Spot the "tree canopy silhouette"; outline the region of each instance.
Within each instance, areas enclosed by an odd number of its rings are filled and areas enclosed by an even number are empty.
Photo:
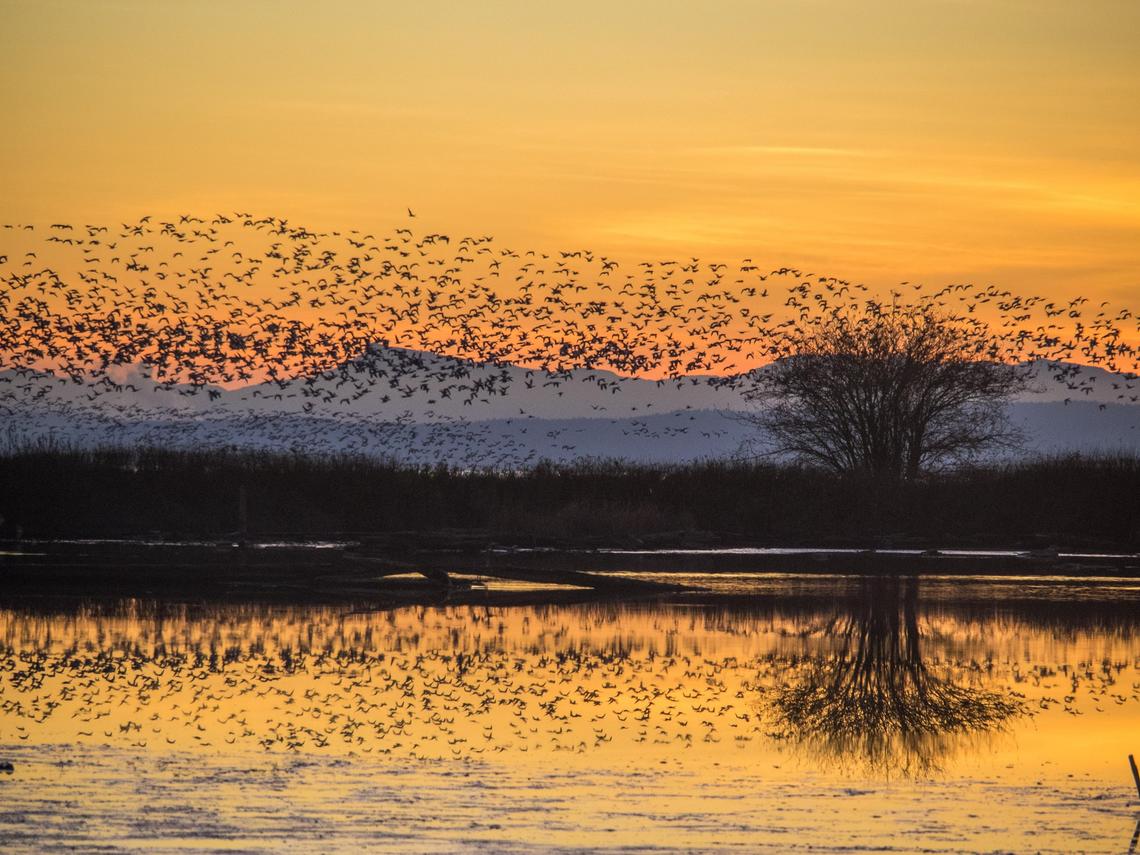
[[[1030,375],[1026,366],[1006,364],[999,357],[999,342],[983,324],[963,321],[930,306],[885,307],[873,302],[857,310],[837,311],[801,328],[788,338],[785,356],[762,371],[754,397],[763,407],[746,417],[764,429],[773,445],[772,452],[841,472],[861,472],[878,476],[911,478],[924,469],[966,459],[995,446],[1014,443],[1019,435],[1007,418],[1007,403]]]
[[[846,609],[837,612],[824,634],[835,646],[831,652],[805,658],[787,672],[786,681],[769,697],[770,709],[779,734],[820,759],[841,765],[863,765],[875,771],[922,775],[938,770],[942,758],[955,752],[967,739],[1002,729],[1009,719],[1029,712],[1020,698],[954,681],[947,666],[940,674],[930,668],[922,653],[922,635],[919,628],[917,582],[914,578],[875,577],[861,580],[857,599]]]

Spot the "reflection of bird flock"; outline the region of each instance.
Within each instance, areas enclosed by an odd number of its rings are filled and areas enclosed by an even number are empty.
[[[480,754],[610,750],[745,749],[783,738],[765,710],[777,687],[816,657],[830,657],[830,639],[813,635],[810,622],[771,615],[594,605],[559,609],[418,608],[351,616],[320,608],[228,608],[201,614],[177,608],[49,619],[7,611],[0,614],[0,739],[83,742],[167,749],[318,751],[376,753],[407,757],[472,757]],[[948,681],[972,682],[1044,710],[1062,703],[1075,714],[1140,700],[1138,662],[1084,661],[1092,646],[1058,650],[1051,630],[1043,642],[1050,658],[1025,663],[1026,638],[1042,637],[1019,625],[1008,658],[990,659],[993,639],[950,657],[941,645],[930,662]],[[1083,657],[1069,664],[1055,655]]]
[[[617,411],[629,385],[620,376],[647,376],[674,388],[720,390],[748,391],[756,379],[754,366],[793,352],[797,335],[828,315],[894,304],[949,314],[975,337],[979,357],[1014,360],[1065,360],[1127,373],[1136,369],[1137,320],[1130,311],[1078,299],[1057,301],[962,283],[933,290],[907,283],[879,298],[861,284],[791,268],[763,269],[750,259],[731,265],[686,258],[625,263],[585,250],[544,252],[503,248],[490,236],[461,237],[396,227],[385,234],[315,232],[277,218],[235,214],[116,225],[6,225],[0,247],[0,407],[51,406],[61,418],[85,416],[96,432],[104,419],[142,423],[193,411],[200,440],[225,439],[227,421],[239,405],[249,428],[270,437],[292,435],[296,443],[342,431],[348,449],[421,442],[427,449],[451,442],[478,449],[482,409],[519,392],[518,419],[533,415],[529,404],[589,386],[593,411]],[[1078,400],[1091,389],[1089,378],[1067,368],[1057,374]],[[1137,403],[1140,393],[1127,378],[1116,384],[1117,399]],[[674,422],[654,430],[704,431],[680,413]],[[411,429],[406,405],[436,427]],[[509,456],[511,449],[482,448],[485,457]],[[635,405],[623,415],[652,415]]]

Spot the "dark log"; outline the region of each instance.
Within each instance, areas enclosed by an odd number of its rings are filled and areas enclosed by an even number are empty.
[[[625,593],[644,593],[653,592],[668,593],[689,590],[686,586],[640,579],[634,579],[566,569],[544,569],[501,565],[481,566],[459,564],[447,567],[450,573],[546,584],[553,584],[585,588],[602,592]],[[349,561],[367,563],[376,567],[379,575],[385,576],[417,572],[434,579],[441,570],[437,567],[429,567],[372,556],[346,553],[344,557]]]

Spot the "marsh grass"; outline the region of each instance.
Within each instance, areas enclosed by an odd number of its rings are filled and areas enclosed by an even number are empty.
[[[626,543],[657,534],[700,533],[713,542],[797,545],[916,543],[979,545],[1057,545],[1137,549],[1140,540],[1140,459],[1128,456],[1061,456],[959,468],[904,482],[832,474],[817,469],[763,462],[715,461],[672,466],[635,465],[617,461],[586,461],[571,465],[542,464],[522,471],[460,470],[446,466],[410,467],[366,456],[279,454],[243,450],[79,449],[40,443],[9,448],[0,455],[0,536],[10,537],[19,525],[26,537],[223,536],[236,530],[239,488],[248,490],[250,536],[320,537],[406,531],[476,531],[514,542],[575,541]]]

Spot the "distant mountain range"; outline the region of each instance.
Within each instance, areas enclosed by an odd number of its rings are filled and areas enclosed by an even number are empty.
[[[743,374],[736,383],[699,376],[664,382],[623,377],[597,369],[554,376],[511,365],[480,365],[438,354],[375,346],[359,358],[320,375],[238,388],[164,388],[134,369],[116,375],[117,386],[93,386],[43,374],[0,373],[0,404],[10,445],[45,440],[76,446],[149,444],[180,447],[233,446],[282,450],[363,452],[419,464],[520,466],[540,460],[565,461],[587,457],[669,462],[754,454],[764,449],[763,437],[740,415],[756,409],[743,393],[754,377]],[[1026,433],[1025,452],[1116,451],[1140,452],[1140,407],[1134,401],[1137,382],[1101,369],[1042,363],[1034,366],[1037,378],[1012,404],[1011,417]],[[1079,369],[1083,388],[1075,391],[1051,375]]]

